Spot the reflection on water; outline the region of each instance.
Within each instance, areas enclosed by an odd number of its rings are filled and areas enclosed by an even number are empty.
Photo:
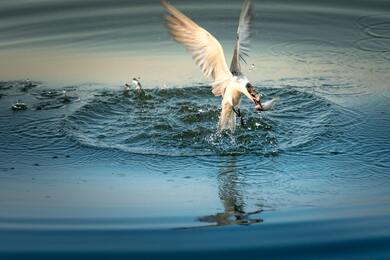
[[[224,208],[224,212],[213,215],[205,216],[199,218],[199,221],[208,223],[212,223],[218,226],[231,225],[233,224],[246,225],[264,222],[261,218],[258,218],[258,214],[262,212],[262,209],[249,212],[245,209],[246,205],[244,200],[245,196],[245,190],[244,183],[241,179],[245,177],[238,170],[236,164],[236,158],[230,155],[227,159],[226,165],[222,167],[217,177],[218,183],[219,197]]]

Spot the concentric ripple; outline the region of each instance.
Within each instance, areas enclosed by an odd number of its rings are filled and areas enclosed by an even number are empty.
[[[383,63],[386,65],[385,69],[388,69],[387,61],[389,60],[390,46],[390,13],[386,13],[374,15],[364,16],[357,20],[358,25],[363,33],[364,33],[365,37],[359,40],[355,44],[357,48],[364,51],[376,54],[378,57],[378,61]]]
[[[251,104],[244,99],[242,111],[247,125],[243,128],[239,128],[232,134],[229,130],[218,134],[217,125],[220,109],[220,99],[212,96],[208,86],[195,87],[147,90],[143,96],[133,93],[126,97],[117,92],[102,92],[95,95],[93,99],[65,119],[64,125],[66,134],[80,144],[93,147],[116,149],[131,153],[176,156],[243,154],[248,153],[269,156],[275,156],[282,152],[304,151],[309,152],[327,152],[328,147],[342,142],[344,131],[355,124],[348,112],[318,96],[288,88],[278,89],[261,89],[265,99],[273,97],[278,98],[277,109],[264,113],[258,114],[254,112]]]
[[[278,44],[273,45],[270,49],[271,53],[279,56],[288,57],[298,62],[311,63],[315,60],[317,62],[324,64],[334,63],[336,59],[338,59],[342,52],[336,48],[334,44],[330,42],[319,40],[292,40],[290,41],[282,42]]]

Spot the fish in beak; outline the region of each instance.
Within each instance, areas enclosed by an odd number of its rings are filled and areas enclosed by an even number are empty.
[[[261,108],[260,106],[258,110],[256,107],[257,111],[266,111],[270,110],[276,101],[276,99],[274,98],[272,99],[267,101],[263,103],[261,103]]]
[[[247,83],[246,87],[250,97],[248,96],[255,104],[255,110],[258,111],[266,111],[270,109],[273,105],[275,101],[275,99],[273,99],[264,103],[261,103],[260,98],[261,97],[260,94],[258,94],[254,87],[249,83]]]

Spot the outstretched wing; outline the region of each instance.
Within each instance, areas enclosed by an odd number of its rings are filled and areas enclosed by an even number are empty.
[[[240,62],[241,60],[246,63],[245,57],[249,56],[250,37],[251,35],[250,29],[251,25],[252,11],[251,0],[246,0],[243,4],[239,20],[239,23],[237,31],[237,37],[235,47],[231,64],[230,69],[231,73],[236,76],[241,74],[241,67]]]
[[[165,15],[166,23],[171,35],[175,41],[184,45],[191,54],[196,63],[201,69],[206,78],[212,77],[213,81],[213,94],[217,96],[223,95],[226,86],[233,76],[230,71],[227,65],[223,51],[223,48],[213,35],[201,27],[174,7],[165,1],[161,1],[161,4],[169,14]]]

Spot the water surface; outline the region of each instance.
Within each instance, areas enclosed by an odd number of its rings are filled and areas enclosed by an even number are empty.
[[[275,109],[265,113],[255,113],[247,100],[242,100],[246,126],[234,132],[217,133],[220,98],[212,96],[210,87],[181,46],[171,41],[163,25],[158,1],[2,1],[0,5],[0,180],[0,254],[10,257],[33,253],[41,257],[54,258],[59,253],[68,253],[64,257],[104,254],[137,258],[159,256],[175,258],[211,256],[242,257],[266,256],[284,258],[288,256],[311,257],[316,256],[346,258],[387,258],[390,235],[389,209],[390,189],[389,85],[390,53],[390,7],[386,1],[296,1],[292,3],[281,1],[255,1],[255,22],[251,56],[244,70],[264,99],[277,98]],[[202,4],[189,1],[171,2],[192,17],[216,36],[225,48],[226,56],[229,61],[241,2],[213,0]],[[133,90],[124,96],[123,83],[139,76],[146,90],[142,95]],[[27,103],[27,111],[13,111],[9,108],[18,98]],[[33,87],[26,84],[27,77],[33,81]],[[70,101],[64,102],[64,89]]]

